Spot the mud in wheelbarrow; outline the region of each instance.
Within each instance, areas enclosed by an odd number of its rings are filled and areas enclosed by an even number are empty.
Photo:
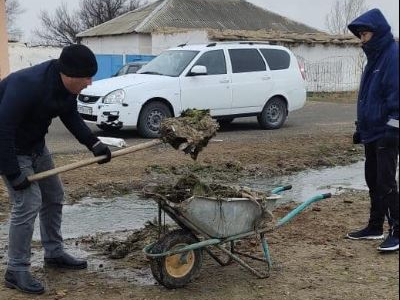
[[[162,212],[164,212],[179,225],[180,229],[166,233],[155,242],[145,247],[143,251],[149,259],[153,276],[159,283],[167,288],[179,288],[183,287],[198,277],[202,266],[204,252],[208,253],[221,266],[229,265],[233,260],[259,278],[268,278],[272,262],[265,234],[277,228],[286,223],[314,202],[331,197],[331,194],[322,194],[311,198],[297,207],[281,219],[273,223],[269,222],[263,222],[265,218],[271,217],[266,212],[272,209],[280,195],[283,191],[291,189],[291,186],[274,188],[269,196],[263,199],[245,198],[215,198],[194,196],[181,203],[176,203],[160,198],[155,198],[159,206],[159,219],[160,233],[163,226]],[[259,257],[240,252],[236,247],[236,241],[253,236],[259,238],[263,252],[263,257]],[[244,259],[259,261],[264,266],[261,270],[253,268]]]

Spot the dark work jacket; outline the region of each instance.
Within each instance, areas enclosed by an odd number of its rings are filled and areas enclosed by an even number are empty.
[[[360,27],[373,32],[373,38],[363,45],[363,49],[367,56],[368,61],[362,76],[358,98],[357,113],[358,124],[357,129],[361,135],[361,139],[364,144],[372,142],[381,138],[386,135],[398,136],[398,129],[397,129],[386,124],[390,119],[399,120],[399,46],[395,41],[391,32],[391,28],[382,14],[378,9],[374,9],[367,12],[356,19],[348,26],[355,36],[359,37]]]
[[[9,175],[14,175],[20,172],[17,155],[31,155],[35,153],[40,154],[44,147],[46,134],[53,118],[59,117],[68,130],[76,137],[79,142],[90,149],[98,140],[87,126],[77,111],[76,96],[67,91],[62,82],[58,67],[57,60],[51,60],[41,64],[13,73],[0,82],[0,174]]]

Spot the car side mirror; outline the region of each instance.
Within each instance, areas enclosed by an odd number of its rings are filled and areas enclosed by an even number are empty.
[[[206,66],[199,65],[195,65],[197,66],[194,66],[191,70],[189,75],[192,76],[208,75],[207,74],[207,70]]]

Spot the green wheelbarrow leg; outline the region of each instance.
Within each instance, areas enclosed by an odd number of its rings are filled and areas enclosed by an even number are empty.
[[[266,259],[268,266],[268,272],[272,267],[272,260],[270,254],[269,247],[264,233],[261,233],[260,236],[265,259]]]
[[[262,279],[269,277],[269,272],[265,273],[267,274],[262,274],[262,273],[256,270],[249,265],[240,258],[232,253],[231,252],[220,245],[215,245],[217,248],[226,254],[238,263],[243,267],[248,270],[259,278]]]

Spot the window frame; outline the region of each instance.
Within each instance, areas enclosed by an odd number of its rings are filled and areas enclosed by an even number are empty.
[[[234,74],[251,73],[256,72],[264,72],[268,71],[268,65],[265,59],[259,50],[260,49],[254,48],[229,48],[231,49],[227,49],[229,54],[230,61],[232,72],[232,74]],[[264,69],[256,70],[249,70],[241,71],[239,72],[235,71],[235,66],[233,61],[232,52],[235,51],[243,51],[245,50],[249,50],[257,52],[259,57],[263,63]]]

